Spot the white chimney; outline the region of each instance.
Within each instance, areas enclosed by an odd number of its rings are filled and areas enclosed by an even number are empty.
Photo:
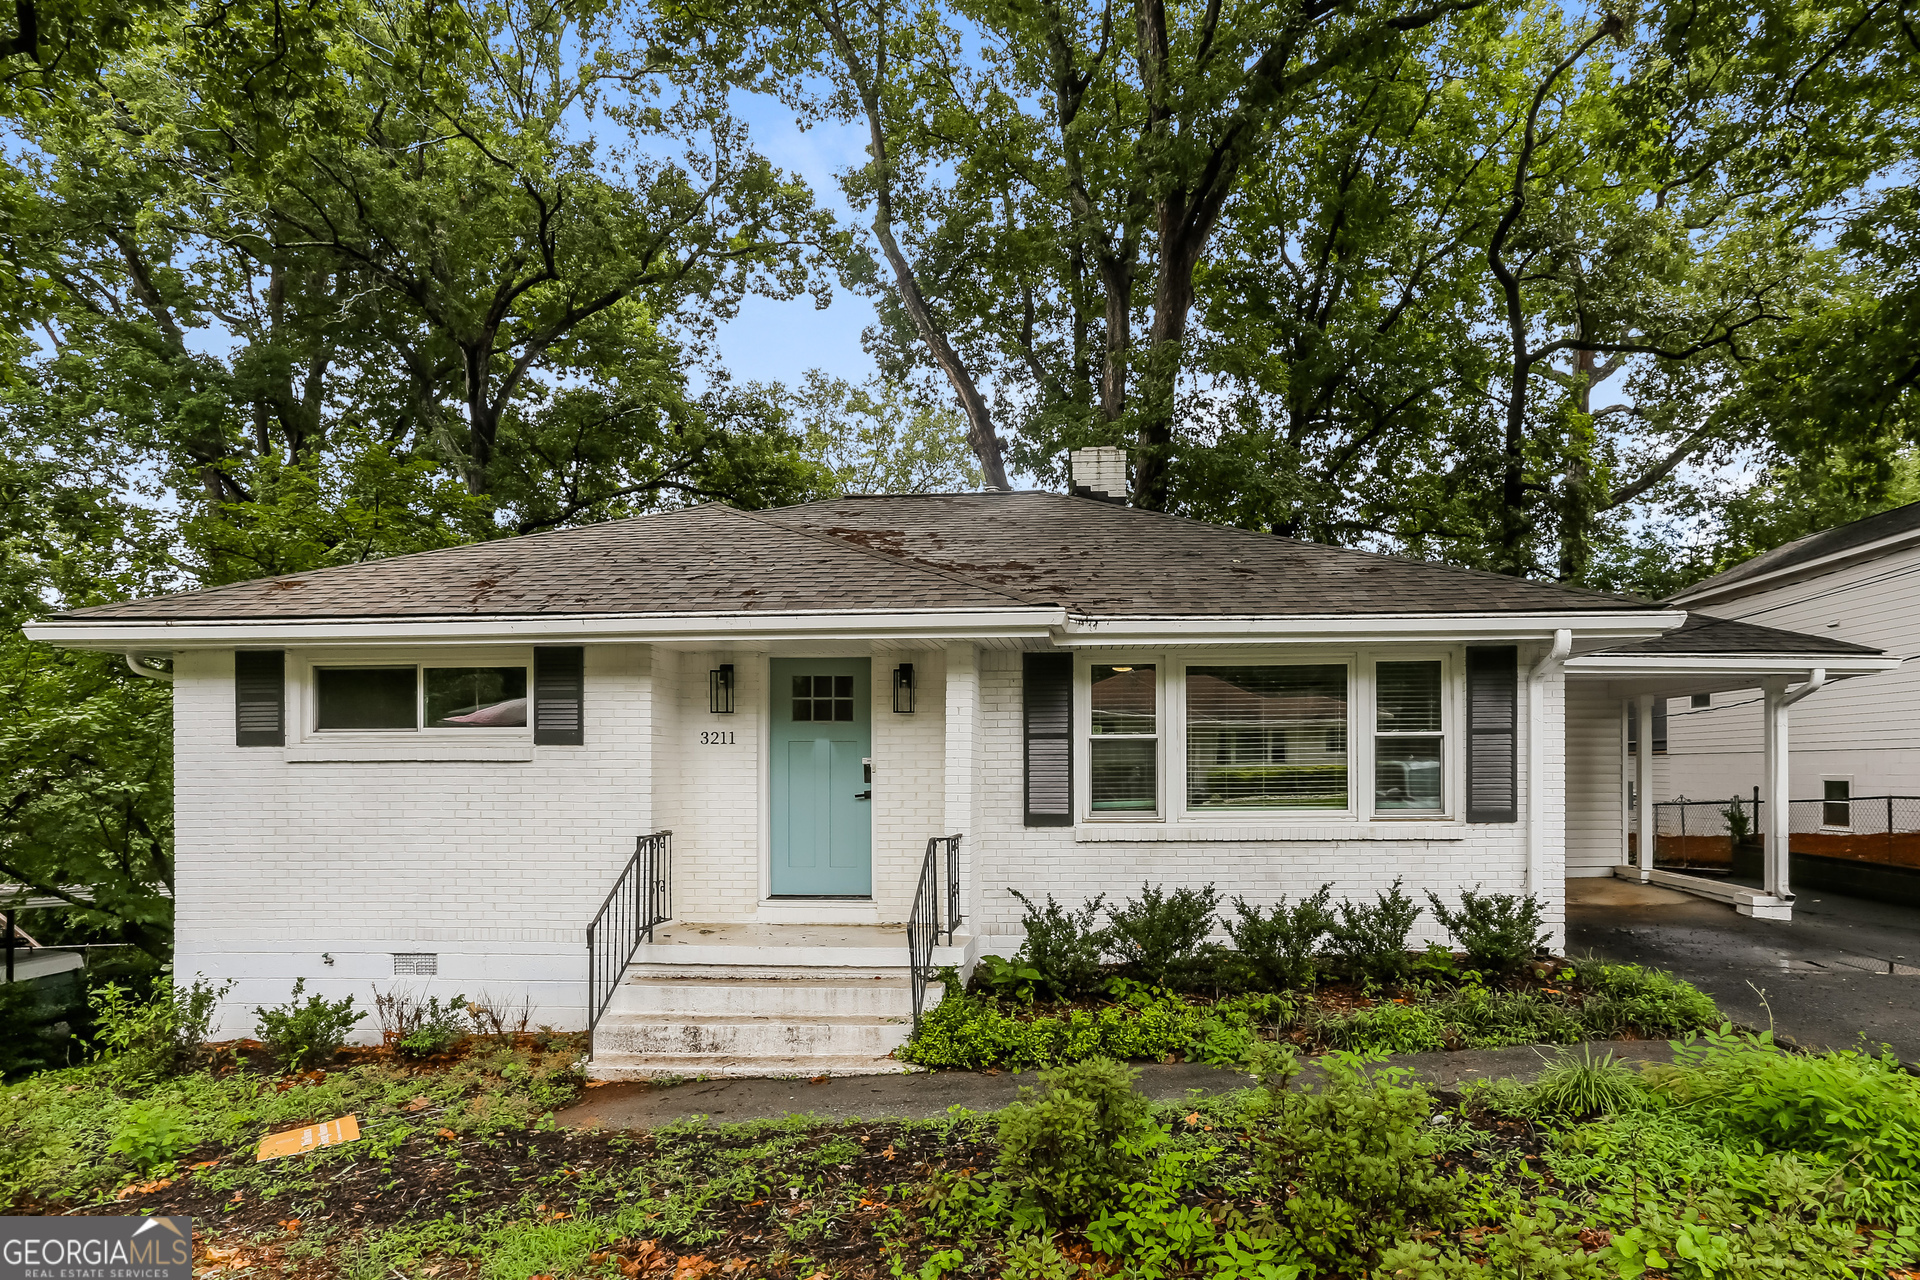
[[[1110,502],[1125,503],[1129,492],[1126,451],[1118,447],[1097,446],[1073,450],[1069,456],[1071,494]]]

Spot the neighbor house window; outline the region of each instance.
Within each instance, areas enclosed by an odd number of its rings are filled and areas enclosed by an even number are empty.
[[[1375,789],[1374,804],[1376,811],[1407,811],[1438,812],[1445,808],[1443,796],[1444,725],[1442,664],[1437,661],[1381,662],[1376,665]]]
[[[1851,828],[1851,809],[1850,780],[1824,780],[1823,787],[1822,825],[1828,827]]]
[[[1091,670],[1091,737],[1089,747],[1090,808],[1096,812],[1154,813],[1158,808],[1158,732],[1157,669],[1153,664],[1094,665]]]
[[[1347,744],[1347,667],[1334,664],[1302,666],[1248,665],[1189,667],[1186,672],[1186,751],[1187,807],[1191,810],[1298,809],[1343,810],[1349,807]]]
[[[315,730],[415,730],[423,726],[432,729],[521,728],[528,724],[527,670],[524,666],[422,667],[413,665],[317,666],[314,670]]]

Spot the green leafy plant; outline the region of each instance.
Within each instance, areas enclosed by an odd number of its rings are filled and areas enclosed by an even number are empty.
[[[1015,959],[1041,974],[1051,996],[1064,999],[1097,991],[1104,977],[1100,961],[1107,944],[1107,932],[1096,925],[1105,897],[1099,894],[1073,912],[1059,905],[1049,893],[1044,907],[1038,907],[1018,890],[1009,890],[1025,909],[1022,924],[1026,936]]]
[[[1141,896],[1109,911],[1108,947],[1151,984],[1170,987],[1189,972],[1213,926],[1220,898],[1211,882],[1198,890],[1181,886],[1168,895],[1158,886],[1143,884]]]
[[[172,1163],[192,1147],[191,1130],[178,1107],[157,1103],[137,1103],[128,1108],[117,1133],[108,1148],[109,1153],[124,1156],[140,1172],[148,1175]]]
[[[338,1051],[360,1017],[351,994],[337,1001],[328,1001],[316,994],[301,1002],[305,978],[296,979],[289,1002],[273,1007],[256,1006],[257,1035],[288,1069],[301,1070],[329,1061]]]
[[[1349,973],[1384,983],[1403,979],[1412,960],[1407,951],[1407,937],[1422,911],[1402,889],[1403,880],[1397,878],[1387,893],[1377,893],[1374,905],[1358,905],[1346,899],[1338,904],[1338,918],[1330,930],[1331,950]]]
[[[1152,1121],[1152,1104],[1132,1087],[1138,1071],[1104,1057],[1042,1073],[1046,1093],[1035,1098],[1033,1089],[1022,1089],[1022,1099],[1000,1113],[998,1166],[1002,1177],[1014,1183],[1056,1219],[1091,1212],[1109,1203],[1145,1170],[1147,1152],[1166,1137]]]
[[[1649,1097],[1638,1073],[1615,1058],[1610,1051],[1596,1059],[1590,1045],[1584,1045],[1578,1054],[1563,1050],[1536,1081],[1530,1093],[1531,1111],[1540,1116],[1570,1118],[1624,1113],[1646,1105]]]
[[[1752,833],[1752,819],[1746,806],[1748,802],[1736,796],[1722,813],[1723,817],[1727,824],[1730,840],[1736,846],[1748,840]]]
[[[1434,916],[1475,963],[1490,969],[1510,970],[1543,951],[1549,940],[1542,923],[1544,905],[1535,896],[1497,893],[1482,895],[1477,884],[1473,890],[1463,890],[1459,910],[1450,910],[1432,890],[1426,891]]]
[[[1234,917],[1222,920],[1236,950],[1271,990],[1284,990],[1312,986],[1316,977],[1315,954],[1335,923],[1329,906],[1331,883],[1289,907],[1284,897],[1264,911],[1237,896],[1233,901]]]
[[[89,997],[95,1018],[97,1041],[112,1060],[116,1075],[130,1083],[166,1076],[195,1065],[201,1058],[218,1003],[236,984],[231,980],[217,986],[199,977],[184,988],[172,985],[170,969],[162,971],[166,982],[145,999],[114,982],[93,989]]]
[[[444,1005],[438,997],[430,997],[419,1007],[419,1015],[410,1031],[397,1042],[396,1049],[405,1056],[423,1058],[446,1052],[460,1043],[468,1034],[464,1019],[468,1003],[464,995],[456,995]]]
[[[1041,971],[1030,964],[1018,961],[1010,961],[997,955],[982,955],[976,962],[972,977],[975,988],[995,998],[1015,1001],[1021,1003],[1032,1003],[1037,994],[1045,990],[1047,985]]]

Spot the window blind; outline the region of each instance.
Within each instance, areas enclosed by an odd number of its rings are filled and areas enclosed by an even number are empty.
[[[1188,808],[1195,809],[1251,808],[1344,809],[1348,806],[1347,671],[1343,665],[1285,666],[1190,666],[1186,674]]]
[[[1469,646],[1466,651],[1468,718],[1467,821],[1475,823],[1509,823],[1518,821],[1517,790],[1517,648],[1513,646]]]
[[[1023,657],[1023,694],[1025,794],[1025,825],[1031,827],[1072,825],[1072,657],[1066,654],[1026,653]]]
[[[283,650],[241,650],[235,652],[236,746],[281,746],[285,744],[284,703],[285,679],[285,654]]]
[[[584,648],[577,646],[536,647],[534,651],[534,742],[538,745],[582,745],[584,741]]]

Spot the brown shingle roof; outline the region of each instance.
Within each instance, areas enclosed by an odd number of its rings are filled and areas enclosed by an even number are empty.
[[[1681,627],[1652,638],[1597,652],[1613,655],[1661,656],[1668,655],[1736,656],[1754,654],[1832,655],[1837,656],[1874,656],[1885,652],[1843,640],[1691,613]]]
[[[1001,609],[1053,604],[1085,616],[1166,616],[1603,611],[1649,608],[1645,601],[1553,586],[1468,569],[1278,538],[1085,499],[1030,492],[850,498],[750,514],[713,504],[571,529],[238,583],[196,592],[69,611],[58,619],[149,621],[728,612],[803,613],[860,610]]]
[[[1676,594],[1681,598],[1708,591],[1715,591],[1791,569],[1798,565],[1824,559],[1853,549],[1920,530],[1920,503],[1912,503],[1809,535],[1755,556]]]

